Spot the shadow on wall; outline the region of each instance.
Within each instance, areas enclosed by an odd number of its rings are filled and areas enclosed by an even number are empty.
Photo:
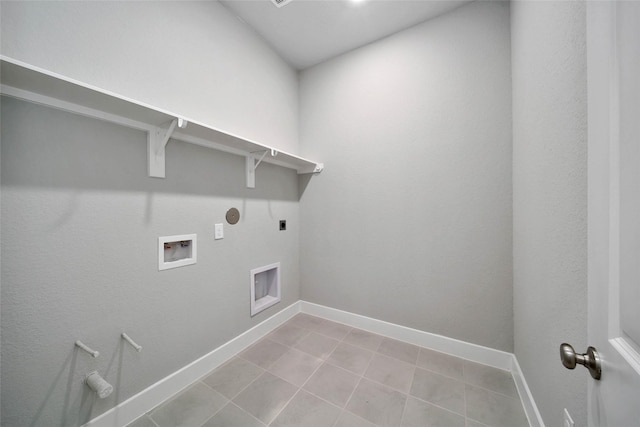
[[[256,171],[256,189],[247,189],[245,183],[245,161],[243,157],[171,139],[167,147],[166,179],[147,177],[147,138],[144,132],[10,98],[2,97],[2,119],[18,123],[2,131],[2,186],[53,187],[81,190],[110,190],[131,192],[135,191],[147,193],[147,207],[152,205],[154,195],[160,193],[174,193],[237,198],[295,201],[298,193],[297,174],[295,170],[264,163]],[[32,119],[43,114],[51,119],[46,124]],[[34,166],[38,169],[37,175],[31,172]]]
[[[48,406],[61,404],[55,400],[62,388],[64,399],[61,412],[60,426],[77,425],[83,425],[95,417],[94,408],[99,400],[97,394],[84,384],[84,379],[91,371],[95,370],[95,362],[92,362],[91,357],[74,345],[62,365],[60,370],[44,395],[43,400],[29,425],[31,427],[42,425],[41,419]],[[125,352],[135,352],[127,345],[120,342],[110,359],[104,374],[113,377],[110,373],[113,369],[117,369],[113,393],[116,404],[123,402],[120,384],[122,383]],[[76,401],[70,401],[73,395],[77,396]],[[83,390],[77,390],[80,386]]]
[[[303,174],[298,176],[298,198],[301,199],[306,189],[310,183],[313,176],[312,174]]]
[[[89,421],[93,402],[96,398],[95,394],[85,387],[84,391],[79,398],[80,402],[72,404],[70,402],[74,387],[77,387],[78,381],[76,377],[76,371],[78,373],[77,362],[80,350],[74,346],[46,393],[44,399],[40,405],[32,421],[29,425],[31,427],[37,426],[48,404],[55,404],[55,402],[50,402],[58,389],[64,387],[64,400],[62,413],[62,417],[60,421],[61,426],[76,424],[85,422],[84,420]]]
[[[144,132],[1,96],[2,134],[1,172],[2,196],[2,426],[70,426],[83,424],[212,350],[262,319],[249,317],[248,272],[253,267],[281,260],[287,269],[284,307],[298,299],[298,181],[296,171],[269,164],[259,165],[255,189],[245,189],[245,158],[173,140],[167,147],[167,179],[147,177],[147,145]],[[198,232],[198,263],[194,266],[158,273],[158,236]],[[87,374],[97,370],[115,389],[108,398],[100,399],[82,383]],[[225,227],[225,240],[213,240],[213,223],[223,222],[225,213],[232,205],[241,209],[240,225]],[[139,354],[123,348],[119,334],[126,329],[146,348]],[[86,339],[102,353],[96,360],[72,347],[76,339]],[[287,233],[278,230],[278,220],[285,218],[291,221]]]

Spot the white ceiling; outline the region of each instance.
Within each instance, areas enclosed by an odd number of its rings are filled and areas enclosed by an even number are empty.
[[[251,27],[289,63],[297,69],[304,69],[338,55],[380,39],[449,11],[473,0],[364,0],[357,3],[351,0],[293,0],[279,9],[269,0],[220,0],[220,2]]]

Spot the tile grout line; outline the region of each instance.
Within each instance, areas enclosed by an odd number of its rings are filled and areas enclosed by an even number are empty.
[[[361,375],[349,370],[334,364],[329,361],[326,361],[327,364],[333,367],[354,375],[373,383],[410,397],[412,397],[423,402],[428,403],[439,408],[444,409],[455,414],[460,415],[460,414],[438,405],[432,402],[427,401],[411,394],[398,389],[374,379]],[[412,379],[412,385],[413,383],[413,377]],[[308,392],[312,394],[314,393]]]
[[[185,388],[185,390],[198,382],[202,383],[202,384],[220,395],[227,400],[226,404],[205,421],[205,423],[219,412],[230,402],[231,402],[266,372],[268,372],[268,368],[265,368],[239,355],[261,341],[266,340],[291,348],[291,347],[268,338],[274,331],[279,329],[291,319],[288,320],[246,348],[231,357],[219,366],[203,375],[201,377]],[[203,380],[215,371],[228,364],[236,357],[259,368],[263,371],[231,398],[228,398],[220,393],[212,387],[205,383]],[[278,360],[284,356],[284,353],[271,363],[269,367],[273,366]],[[234,405],[253,417],[254,416],[234,403]],[[179,392],[169,398],[165,402],[176,396]],[[152,418],[150,414],[148,418]],[[156,407],[156,408],[162,404],[162,403]]]
[[[441,372],[430,369],[420,366],[416,365],[416,367],[423,370],[446,378],[449,379],[457,381],[458,382],[465,383],[467,382],[462,379],[458,378],[448,375],[441,373]]]
[[[355,392],[362,381],[363,377],[361,375],[356,384],[350,395],[346,401],[344,406],[343,411],[349,412],[351,411],[348,411],[347,407],[352,398],[355,393]],[[366,420],[366,419],[360,416],[357,417],[359,417]],[[335,424],[334,422],[334,427],[337,422],[337,420]],[[371,422],[368,420],[367,420],[367,421]]]
[[[414,365],[413,367],[412,378],[411,383],[409,387],[409,391],[404,391],[387,384],[385,384],[375,379],[366,376],[364,375],[368,372],[368,368],[362,376],[364,378],[369,381],[387,388],[405,395],[409,396],[410,394],[411,386],[413,383],[413,379],[415,375],[415,371],[416,367]]]
[[[423,403],[425,403],[438,409],[449,413],[466,419],[466,415],[459,413],[447,408],[441,406],[433,402],[428,401],[420,398],[416,396],[409,394],[405,395],[409,398],[412,398],[419,401]],[[471,419],[475,421],[477,420],[473,419]],[[376,383],[379,384],[381,383]]]
[[[225,396],[202,381],[202,379],[209,373],[191,383],[187,386],[181,390],[169,397],[146,413],[144,414],[155,426],[160,427],[158,423],[153,419],[152,414],[155,410],[171,401],[176,397],[181,394],[185,392],[199,383],[204,386],[208,389],[221,396],[226,401],[222,407],[217,410],[208,418],[203,422],[203,424],[207,422],[210,418],[216,415],[222,408],[228,404],[231,400]],[[135,421],[143,417],[138,417]]]
[[[419,401],[435,407],[439,409],[461,417],[466,418],[466,415],[456,412],[452,410],[439,405],[433,402],[428,401],[416,396],[409,394],[407,396]]]
[[[323,359],[323,363],[320,363],[311,374],[298,389],[294,394],[287,402],[283,407],[268,425],[269,425],[278,418],[278,417],[297,395],[302,391],[310,394],[317,398],[318,398],[331,405],[336,407],[338,406],[321,398],[303,389],[303,388],[313,375],[318,371],[325,361]],[[282,380],[286,381],[285,379]],[[337,407],[340,409],[342,408]]]
[[[402,425],[402,422],[404,419],[405,414],[407,405],[409,400],[410,395],[408,394],[407,393],[405,400],[402,411],[399,425]],[[413,379],[412,382],[413,384]]]
[[[266,372],[268,371],[264,370],[258,375],[244,387],[231,398],[228,398],[228,401],[231,402],[237,397],[247,388],[252,384]],[[206,385],[211,388],[215,391],[212,387],[207,384],[203,382]],[[220,394],[222,393],[217,392]]]
[[[420,366],[416,365],[417,369],[418,368],[437,375],[468,385],[487,391],[498,394],[505,397],[513,399],[523,401],[519,396],[517,397],[511,396],[501,392],[475,384],[464,379],[464,365],[463,368],[463,377],[462,379],[451,376],[435,370]],[[391,356],[386,357],[391,357],[396,360],[400,360]],[[504,371],[497,368],[494,368],[502,371]],[[450,357],[456,357],[455,355]],[[482,366],[488,366],[487,364]],[[513,379],[513,375],[511,378]]]
[[[514,400],[519,401],[522,403],[522,399],[518,396],[519,397],[510,396],[500,392],[484,387],[472,383],[466,382],[464,382],[464,384],[476,388],[499,395],[499,396]]]
[[[385,337],[381,335],[366,331],[358,328],[352,327],[350,332],[346,335],[342,341],[343,342],[350,345],[366,350],[374,352],[377,352],[382,342]],[[347,342],[345,341],[346,339],[354,330],[361,331],[369,334],[374,336],[382,338],[378,344],[375,349],[363,346],[355,343]]]
[[[290,348],[294,348],[294,346],[284,343],[275,340],[268,337],[271,335],[279,329],[286,325],[287,325],[288,321],[281,325],[273,331],[266,335],[264,338],[268,339],[273,342],[283,345]],[[312,331],[306,328],[301,327],[293,325],[290,326],[299,329],[300,329],[305,332],[306,332],[306,334],[298,338],[295,343],[296,344],[301,340],[307,337]]]
[[[355,386],[349,396],[346,400],[343,408],[342,409],[343,412],[348,412],[347,407],[359,385],[364,377],[361,375],[355,374],[359,376],[359,378]],[[339,342],[344,343],[346,342],[344,341],[354,328],[352,327],[351,326],[349,331],[343,338],[343,339]],[[372,356],[364,371],[365,372],[369,367],[373,358],[373,354]],[[334,422],[333,426],[335,427],[340,418],[340,415],[337,420]],[[339,367],[336,368],[342,369],[348,372],[353,372],[343,368]],[[331,366],[335,366],[334,365],[327,361]],[[357,346],[356,346],[358,348],[362,348]],[[360,418],[365,419],[365,418],[360,417]],[[337,350],[338,346],[336,346]],[[329,359],[328,357],[327,360]]]
[[[259,368],[263,371],[258,375],[244,387],[234,394],[232,398],[228,398],[204,382],[205,381],[200,380],[204,385],[215,391],[219,394],[228,399],[227,403],[219,410],[209,418],[205,422],[205,423],[216,415],[229,404],[232,404],[237,407],[241,410],[257,420],[261,423],[266,426],[262,421],[258,419],[249,412],[237,405],[233,400],[237,397],[267,371],[263,368],[237,355],[235,355],[226,363],[210,372],[207,376],[212,374],[215,371],[227,365],[229,361],[236,357]]]
[[[320,363],[304,382],[293,395],[276,415],[267,425],[267,426],[274,422],[288,406],[293,400],[301,391],[306,392],[317,398],[318,398],[327,403],[339,409],[342,409],[330,402],[326,401],[326,400],[314,395],[313,393],[308,392],[308,391],[303,389],[303,388],[311,378],[320,368],[326,361],[327,360],[323,359],[317,357],[313,355],[310,355],[317,358],[318,359],[322,360],[322,363]],[[294,348],[295,347],[287,346],[291,349],[299,351],[303,353],[308,354],[308,353],[302,351]],[[315,332],[311,330],[306,328],[302,328],[298,326],[295,327],[312,332]],[[335,347],[334,349],[327,357],[327,358],[335,351]],[[308,332],[305,336],[305,337],[309,335],[309,333]],[[283,354],[278,360],[285,355]],[[284,381],[289,382],[282,378],[281,378]],[[277,376],[278,375],[272,374],[273,375]]]
[[[418,397],[411,394],[416,372],[419,368],[431,373],[463,384],[464,422],[472,421],[486,427],[490,427],[468,416],[467,397],[468,386],[512,401],[516,401],[523,407],[522,398],[513,396],[469,382],[465,378],[469,375],[467,363],[471,363],[489,367],[499,371],[507,372],[515,384],[513,373],[509,371],[462,358],[435,350],[386,336],[321,317],[302,313],[298,313],[315,319],[344,327],[346,331],[340,339],[309,327],[315,327],[318,323],[311,323],[301,327],[296,324],[289,325],[306,332],[291,345],[274,340],[269,335],[291,322],[294,316],[246,348],[232,356],[220,366],[205,374],[181,391],[185,390],[199,382],[209,389],[223,397],[226,401],[223,406],[212,414],[203,424],[205,424],[230,404],[247,414],[265,427],[273,423],[296,397],[302,391],[340,410],[339,414],[333,425],[335,427],[342,415],[346,412],[372,424],[369,420],[346,409],[364,379],[365,380],[405,395],[405,400],[400,419],[401,423],[404,419],[409,398],[413,398],[419,401],[443,410],[449,413],[460,416],[461,414]],[[267,372],[296,387],[298,389],[268,424],[257,418],[232,401],[263,376]],[[357,376],[358,380],[354,388],[342,408],[335,404],[303,388],[325,363],[331,366]],[[253,380],[230,398],[222,394],[202,380],[230,362],[236,357],[262,370]],[[413,366],[413,375],[408,393],[365,376],[371,367],[374,359],[378,355]],[[322,361],[299,387],[285,379],[268,371],[291,350],[295,350]],[[329,358],[333,355],[341,344],[348,345],[372,353],[362,375],[329,362]],[[422,349],[432,351],[454,359],[462,360],[462,380],[428,368],[418,366]],[[265,368],[239,355],[244,351],[264,340],[283,346],[287,350]],[[294,347],[303,339],[309,337],[312,333],[337,342],[336,346],[323,358]],[[418,348],[418,354],[413,364],[384,353],[378,352],[386,339],[401,342]],[[367,347],[346,341],[353,331],[362,331],[376,337],[382,337],[375,350],[371,347]],[[143,415],[155,426],[159,427],[158,423],[152,418],[151,413],[160,406],[176,396],[178,392]],[[332,332],[329,327],[322,330]]]
[[[468,423],[467,422],[468,418],[467,401],[467,396],[466,398],[467,392],[466,371],[467,370],[465,367],[466,363],[464,361],[462,365],[463,381],[463,397],[464,407],[465,427]]]
[[[479,421],[473,418],[469,417],[465,417],[465,419],[473,422],[478,425],[482,427],[494,427]]]
[[[300,388],[300,390],[317,398],[341,410],[342,411],[343,411],[346,409],[339,406],[332,402],[331,402],[324,398],[308,390]]]
[[[423,347],[413,344],[398,340],[368,331],[350,326],[342,323],[316,316],[308,315],[308,316],[320,319],[327,322],[336,323],[349,328],[349,332],[344,335],[342,339],[338,340],[334,337],[324,334],[321,332],[298,326],[297,327],[315,333],[324,337],[338,341],[338,346],[336,346],[323,362],[335,367],[357,375],[360,377],[355,387],[345,405],[343,411],[350,412],[346,408],[353,395],[363,379],[365,379],[379,385],[403,394],[407,397],[403,409],[402,417],[404,417],[404,410],[409,397],[411,397],[458,416],[462,416],[466,420],[466,387],[464,387],[463,397],[464,411],[464,415],[441,406],[433,402],[429,402],[411,394],[411,388],[414,378],[412,378],[412,383],[408,392],[404,392],[395,388],[372,379],[365,376],[373,360],[377,354],[405,363],[414,367],[414,377],[417,367],[431,373],[462,383],[463,386],[470,385],[485,391],[497,394],[504,397],[516,400],[518,399],[496,391],[470,383],[465,380],[465,365],[468,361],[462,358],[433,350],[427,348],[427,350],[434,351],[455,359],[462,360],[463,379],[456,378],[445,374],[441,372],[419,366],[418,363],[420,352]],[[334,364],[329,361],[330,356],[333,354],[340,344],[343,343],[361,349],[368,351],[373,353],[363,373],[359,374]],[[408,344],[418,348],[418,354],[413,365],[405,361],[378,351],[382,345],[385,339],[393,340]],[[359,330],[383,338],[374,350],[344,341],[353,330]],[[326,402],[335,406],[334,404],[306,390],[308,393]],[[498,368],[494,368],[503,371],[505,371]],[[484,366],[489,365],[478,364]],[[305,383],[310,379],[310,376]],[[511,378],[513,379],[512,373]]]
[[[466,398],[467,390],[467,382],[463,383],[463,395],[464,409],[465,427],[468,423],[467,424],[468,419],[467,402],[467,396]],[[463,366],[463,376],[464,374],[464,364]]]
[[[457,378],[442,374],[442,373],[421,367],[417,365],[419,357],[420,351],[423,347],[410,343],[406,343],[418,348],[419,351],[414,364],[405,361],[392,356],[381,353],[378,351],[386,338],[393,340],[392,338],[377,334],[358,328],[350,327],[351,331],[345,335],[343,339],[339,341],[339,342],[372,352],[373,354],[363,374],[357,374],[345,368],[335,365],[328,360],[330,356],[337,348],[337,346],[327,358],[325,362],[335,367],[357,375],[361,377],[345,405],[344,410],[348,412],[346,408],[353,395],[363,379],[365,379],[379,385],[390,389],[400,393],[406,396],[402,417],[404,416],[404,410],[409,397],[411,397],[448,412],[455,415],[460,416],[466,419],[466,400],[464,401],[465,415],[459,413],[443,407],[432,402],[427,401],[411,394],[410,391],[413,384],[413,377],[409,392],[406,393],[400,390],[367,377],[365,375],[369,368],[376,354],[378,354],[406,364],[414,366],[414,378],[415,376],[415,370],[419,368],[434,374],[442,376],[460,383],[464,386],[466,382]],[[362,330],[373,335],[379,336],[383,338],[380,342],[375,350],[374,350],[346,342],[345,339],[353,329]],[[459,359],[463,361],[466,360],[445,353],[441,353],[449,357]],[[329,338],[336,339],[316,331],[314,332]],[[328,319],[320,318],[320,319],[331,322],[334,321]],[[333,322],[346,326],[349,326],[338,322]],[[405,343],[404,340],[399,342]],[[464,369],[464,363],[462,368]],[[464,370],[463,371],[463,377],[464,375]],[[482,389],[482,387],[477,387]]]
[[[146,418],[157,427],[159,427],[157,422],[152,418],[152,412],[156,409],[174,398],[183,391],[193,386],[197,383],[200,383],[210,390],[223,397],[226,401],[222,407],[213,413],[210,417],[205,420],[203,424],[207,422],[221,411],[225,407],[230,403],[232,403],[241,410],[254,418],[253,415],[241,408],[233,402],[233,399],[237,397],[266,372],[268,372],[268,368],[264,368],[245,358],[240,355],[241,351],[230,358],[218,367],[208,372],[186,387],[168,398],[143,415]],[[203,380],[218,369],[226,365],[236,357],[257,367],[263,371],[231,398],[229,398],[216,390],[204,382]],[[277,344],[283,345],[289,349],[294,349],[290,346],[273,340],[267,337],[273,333],[273,330],[248,348],[265,339],[266,339]],[[271,363],[269,367],[273,366],[278,360],[284,356],[284,353]],[[308,332],[305,336],[308,336],[311,330],[304,328],[299,328]],[[263,424],[261,420],[257,420]],[[276,330],[280,328],[281,324]]]
[[[223,407],[210,417],[206,420],[199,426],[201,427],[209,421],[229,405],[232,405],[256,420],[261,424],[266,427],[268,426],[265,424],[250,413],[237,405],[231,400],[229,400]]]
[[[234,356],[242,360],[263,370],[264,371],[266,371],[266,369],[258,365],[251,361],[244,358],[239,355],[241,353],[239,353]],[[216,370],[220,368],[221,367],[214,369],[211,373]]]
[[[248,388],[256,381],[266,373],[268,373],[290,384],[296,386],[288,381],[270,372],[269,369],[271,367],[287,353],[285,352],[270,364],[269,367],[263,367],[239,355],[243,352],[241,352],[233,356],[239,358],[263,370],[259,375],[232,397],[229,402],[251,416],[256,419],[265,426],[267,426],[274,421],[283,409],[288,405],[289,401],[276,416],[275,418],[268,423],[264,423],[249,412],[237,405],[232,401]],[[249,347],[250,348],[262,341],[267,340],[285,347],[288,349],[293,349],[293,347],[287,345],[276,341],[268,337],[273,331],[268,334]],[[283,326],[286,322],[279,326],[276,330]],[[297,394],[297,391],[294,396]],[[242,351],[248,350],[246,349]]]
[[[300,389],[299,387],[292,396],[278,412],[268,423],[263,423],[267,426],[271,425],[278,417],[295,397],[299,393]],[[294,384],[292,384],[288,381],[270,372],[269,369],[270,367],[274,366],[277,361],[284,357],[285,352],[272,363],[269,366],[269,368],[265,368],[265,373],[268,373],[295,387],[298,387]],[[278,343],[290,349],[294,348],[289,346],[285,344]],[[264,373],[260,375],[261,377]],[[276,341],[270,340],[274,342]]]
[[[254,366],[256,366],[261,369],[262,369],[263,372],[262,372],[258,375],[244,387],[231,398],[229,400],[231,403],[236,398],[243,392],[259,378],[265,373],[269,371],[259,366],[254,364]],[[244,359],[240,358],[243,360],[249,363],[253,363]]]
[[[375,352],[373,352],[373,353],[367,364],[367,366],[364,370],[363,374],[359,375],[360,378],[359,378],[358,382],[352,391],[349,397],[346,401],[344,406],[344,410],[348,412],[347,407],[356,391],[362,382],[363,379],[365,379],[364,375],[370,367],[375,354]],[[376,424],[365,418],[358,415],[357,416],[373,424]],[[380,344],[378,347],[379,348]],[[334,425],[335,427],[335,422]]]
[[[302,388],[298,388],[298,389],[279,411],[277,413],[270,422],[265,425],[270,426],[273,422],[277,420],[278,418],[282,413],[299,393],[300,393],[301,389]]]
[[[446,352],[423,346],[399,339],[390,336],[377,333],[370,330],[352,326],[350,324],[344,323],[340,321],[334,320],[318,315],[313,315],[302,311],[299,313],[307,316],[312,317],[339,324],[345,326],[364,331],[374,335],[382,336],[382,337],[397,341],[414,346],[445,355],[454,358],[459,359],[466,362],[473,363],[507,372],[512,373],[509,369],[504,369],[500,368],[463,357],[454,355]]]
[[[232,401],[231,401],[228,403],[233,405],[240,410],[247,414],[258,422],[262,425],[266,427],[267,427],[267,424],[263,423],[262,420],[259,419],[252,414],[242,408],[236,404]]]
[[[414,367],[413,375],[411,380],[411,384],[409,386],[409,390],[407,393],[407,397],[405,401],[405,405],[404,405],[402,414],[400,422],[401,425],[405,415],[407,405],[410,397],[414,397],[411,394],[411,390],[413,389],[413,385],[415,378],[416,370],[418,369],[417,362],[419,359],[420,352],[418,353],[418,357],[416,360],[416,364]]]
[[[382,386],[401,393],[407,396],[403,410],[403,418],[404,416],[404,410],[409,397],[433,406],[440,409],[457,416],[461,416],[466,421],[466,385],[467,385],[514,400],[519,401],[522,405],[522,400],[518,398],[468,382],[464,379],[464,365],[467,363],[477,363],[469,360],[414,344],[392,338],[362,329],[357,328],[331,320],[316,316],[312,316],[323,320],[340,324],[351,328],[351,331],[340,340],[340,342],[362,349],[374,352],[364,373],[360,375],[360,379],[356,387],[347,401],[348,404],[360,383],[365,379]],[[371,363],[376,354],[377,354],[411,365],[411,364],[405,361],[378,351],[386,338],[408,344],[418,348],[418,355],[414,364],[414,377],[417,367],[426,371],[460,383],[464,386],[464,395],[463,399],[464,409],[464,415],[443,407],[433,402],[429,402],[411,394],[410,389],[407,393],[385,384],[379,382],[373,379],[365,377]],[[463,374],[463,378],[457,378],[446,374],[442,372],[420,366],[418,364],[420,352],[423,348],[443,355],[450,358],[462,361]],[[380,342],[375,350],[345,341],[350,332],[354,330],[360,330],[383,338]],[[497,370],[509,373],[513,381],[513,374],[509,371],[478,363],[483,366],[488,366]],[[328,361],[328,356],[326,363],[352,373],[351,371],[335,365]],[[312,331],[329,338],[334,338],[316,331]],[[348,412],[345,405],[344,411]],[[477,421],[471,418],[475,423]],[[413,380],[411,386],[413,385]]]
[[[331,339],[341,342],[345,340],[344,339],[354,328],[350,326],[345,324],[320,317],[316,316],[308,315],[307,316],[313,317],[317,319],[319,319],[325,322],[335,323],[336,324],[349,328],[349,332],[348,332],[340,339],[334,337],[320,331],[318,331],[314,329],[306,328],[298,326],[299,328],[306,329],[310,331]]]
[[[210,386],[202,381],[203,376],[202,378],[192,384],[193,385],[197,383],[200,383],[214,392],[226,399],[226,402],[200,425],[200,427],[204,425],[206,423],[212,418],[216,415],[232,401],[221,393],[214,389]]]
[[[376,350],[374,353],[380,355],[400,362],[408,365],[412,365],[414,373],[408,393],[385,384],[381,383],[375,380],[364,376],[363,374],[362,378],[390,389],[401,393],[407,397],[403,411],[402,417],[404,417],[404,410],[409,397],[414,398],[419,401],[424,402],[435,407],[446,411],[457,416],[461,416],[466,419],[467,416],[441,406],[433,402],[428,401],[412,394],[411,391],[415,377],[415,371],[419,368],[431,373],[436,374],[460,383],[464,386],[466,383],[459,379],[445,375],[435,371],[418,366],[417,362],[419,358],[419,352],[414,365],[392,356],[381,353]],[[382,345],[382,340],[378,347],[378,350]],[[465,403],[465,414],[466,414],[466,401]],[[417,346],[420,350],[423,347]],[[446,355],[450,357],[456,357],[454,356]]]

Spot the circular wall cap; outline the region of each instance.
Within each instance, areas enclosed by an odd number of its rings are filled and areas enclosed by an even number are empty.
[[[226,219],[228,223],[232,225],[236,224],[239,220],[240,218],[240,214],[237,208],[232,208],[227,211],[226,215]]]

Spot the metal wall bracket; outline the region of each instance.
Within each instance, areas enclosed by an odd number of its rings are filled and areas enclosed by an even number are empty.
[[[165,149],[168,142],[176,128],[185,129],[188,123],[188,122],[181,118],[177,118],[169,122],[154,128],[148,132],[148,173],[150,177],[165,178]]]
[[[278,151],[274,149],[270,149],[263,152],[259,159],[258,158],[256,162],[256,154],[261,152],[253,152],[246,156],[246,188],[255,188],[255,171],[264,158],[269,154],[273,157],[277,156]]]

